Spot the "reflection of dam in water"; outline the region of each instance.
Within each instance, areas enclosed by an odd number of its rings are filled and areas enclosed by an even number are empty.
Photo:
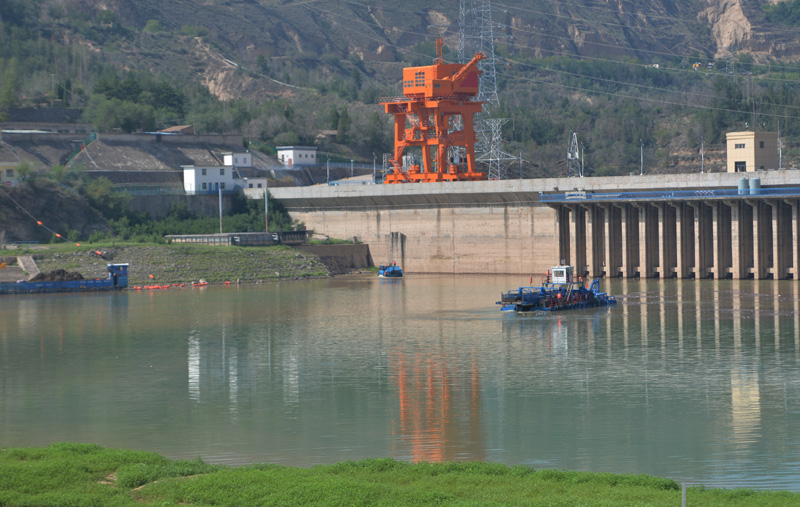
[[[791,430],[773,422],[777,411],[780,418],[790,416],[790,407],[798,405],[798,379],[800,356],[800,290],[792,283],[762,283],[752,292],[752,282],[710,281],[699,283],[617,281],[610,286],[611,293],[622,294],[617,308],[582,311],[559,315],[510,315],[503,322],[503,337],[507,342],[522,344],[528,348],[530,364],[519,365],[521,370],[542,368],[560,381],[548,380],[543,383],[544,389],[558,389],[563,395],[580,398],[588,421],[602,423],[597,407],[604,404],[626,407],[641,405],[644,412],[636,424],[658,424],[652,414],[659,413],[668,420],[675,420],[674,412],[693,411],[702,413],[684,423],[705,442],[698,447],[713,456],[760,451],[765,443],[764,431],[771,431],[789,440]]]
[[[610,280],[603,287],[620,298],[617,306],[552,314],[503,315],[493,303],[500,292],[513,285],[513,278],[412,276],[398,284],[382,284],[374,276],[188,292],[13,299],[0,308],[0,439],[8,446],[91,440],[104,445],[152,450],[172,457],[232,464],[269,462],[303,466],[385,455],[408,461],[477,460],[599,472],[647,473],[712,486],[800,489],[796,458],[800,451],[800,290],[793,282]]]

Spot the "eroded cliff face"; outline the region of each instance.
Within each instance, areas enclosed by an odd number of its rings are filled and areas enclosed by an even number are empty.
[[[710,6],[701,12],[699,17],[708,21],[714,39],[716,43],[716,56],[726,55],[735,50],[740,49],[744,42],[749,41],[752,35],[752,26],[744,11],[742,4],[744,0],[709,0]]]

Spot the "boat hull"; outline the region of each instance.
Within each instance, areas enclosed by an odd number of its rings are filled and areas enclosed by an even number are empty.
[[[109,277],[105,279],[60,281],[23,282],[11,283],[0,283],[0,294],[26,294],[72,292],[94,292],[120,290],[125,289],[128,285],[128,279],[127,272],[128,264],[108,264]]]
[[[379,278],[400,278],[403,276],[403,272],[401,268],[396,266],[379,266]]]
[[[616,305],[615,297],[599,290],[599,281],[595,280],[588,289],[582,282],[572,282],[560,283],[548,282],[540,286],[521,287],[501,294],[501,300],[497,302],[503,312],[561,311]]]

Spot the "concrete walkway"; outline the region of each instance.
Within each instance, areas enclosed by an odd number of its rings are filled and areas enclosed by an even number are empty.
[[[17,263],[19,267],[23,270],[28,273],[27,279],[29,279],[36,275],[40,273],[39,269],[32,257],[33,256],[27,255],[17,257]]]
[[[0,263],[7,263],[6,267],[0,270],[0,283],[15,282],[24,278],[25,275],[22,269],[18,266],[16,257],[6,256],[4,257],[0,257]]]

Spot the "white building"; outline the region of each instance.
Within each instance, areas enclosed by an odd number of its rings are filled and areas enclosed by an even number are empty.
[[[184,173],[184,189],[187,194],[217,193],[220,189],[224,193],[233,192],[235,188],[234,179],[234,168],[231,166],[200,166],[188,165],[182,166]]]
[[[243,153],[237,153],[229,152],[223,154],[223,161],[225,166],[232,166],[236,168],[243,167],[252,167],[252,156],[249,152]]]
[[[316,147],[300,146],[282,146],[277,148],[277,156],[281,163],[287,168],[292,168],[296,166],[300,166],[317,165]]]
[[[268,177],[245,177],[238,181],[240,186],[245,195],[254,199],[263,199],[265,191],[268,185]]]

